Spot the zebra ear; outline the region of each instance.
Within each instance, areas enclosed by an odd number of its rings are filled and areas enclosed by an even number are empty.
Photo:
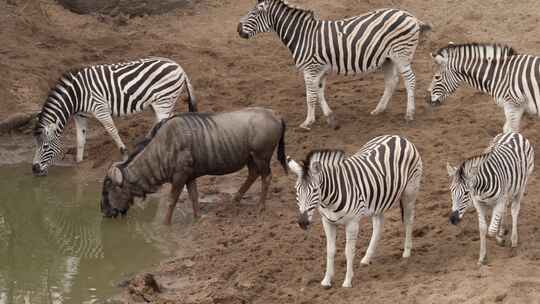
[[[451,164],[447,162],[447,170],[448,174],[450,177],[454,176],[457,170],[457,168],[450,165]]]
[[[115,185],[120,186],[123,184],[123,174],[119,167],[115,165],[113,165],[109,170],[107,175],[111,178],[111,180]]]
[[[310,165],[310,171],[315,175],[320,174],[321,170],[321,163],[318,161],[312,161]]]
[[[440,65],[445,64],[446,64],[448,60],[442,56],[438,54],[433,58],[436,63]]]
[[[288,168],[298,176],[300,177],[302,174],[302,168],[298,163],[288,156],[287,157],[287,164]]]

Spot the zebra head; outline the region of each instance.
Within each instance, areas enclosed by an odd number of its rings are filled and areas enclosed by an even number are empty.
[[[472,203],[467,185],[462,173],[463,169],[454,167],[447,163],[447,168],[448,174],[450,178],[450,189],[452,200],[452,212],[450,216],[450,222],[456,226],[462,218],[466,211],[471,205]]]
[[[248,39],[254,36],[258,33],[270,31],[271,27],[271,19],[268,10],[269,5],[267,0],[257,0],[256,6],[252,9],[244,16],[240,20],[238,26],[238,30],[239,36],[245,39]]]
[[[295,186],[297,203],[300,214],[298,220],[298,224],[302,229],[307,230],[312,221],[314,211],[319,205],[321,201],[320,188],[321,165],[319,161],[312,161],[302,166],[292,159],[288,158],[287,161],[288,168],[297,175],[297,181]]]
[[[438,67],[438,69],[434,75],[432,81],[428,90],[427,102],[432,105],[439,105],[449,96],[456,90],[461,80],[458,74],[453,71],[448,63],[449,62],[448,53],[445,49],[435,55],[431,55]]]
[[[45,124],[39,121],[34,129],[33,134],[36,144],[36,149],[32,164],[32,171],[35,176],[43,176],[47,175],[48,167],[55,161],[58,156],[62,154],[62,147],[60,137],[62,129],[58,121]]]
[[[134,196],[131,192],[128,186],[124,181],[124,175],[122,170],[118,164],[113,164],[109,169],[103,183],[101,204],[100,204],[102,213],[106,217],[116,217],[120,214],[125,215],[132,204],[134,200]]]

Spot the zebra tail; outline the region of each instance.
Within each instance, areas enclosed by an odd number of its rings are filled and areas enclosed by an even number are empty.
[[[278,144],[277,153],[277,158],[281,164],[286,174],[288,174],[288,168],[286,159],[285,144],[285,138],[286,126],[285,122],[282,117],[281,121],[282,129],[281,137]]]
[[[187,90],[188,98],[189,98],[188,103],[188,108],[189,112],[198,112],[197,101],[193,92],[194,91],[192,86],[190,82],[188,77],[186,75],[185,82]]]

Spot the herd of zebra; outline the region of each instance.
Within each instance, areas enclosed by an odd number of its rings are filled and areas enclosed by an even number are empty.
[[[321,284],[329,287],[334,273],[336,225],[346,225],[346,275],[342,286],[351,287],[359,218],[364,215],[372,218],[373,234],[361,264],[369,264],[377,246],[386,211],[399,204],[405,228],[404,259],[411,254],[415,201],[419,190],[423,169],[420,155],[416,147],[404,137],[391,135],[377,137],[366,143],[355,155],[347,156],[340,150],[312,150],[302,163],[285,156],[285,122],[270,110],[252,108],[223,114],[189,113],[173,115],[176,101],[184,90],[189,96],[189,112],[197,112],[197,106],[189,79],[178,64],[166,58],[148,58],[119,64],[97,65],[66,73],[51,91],[43,107],[34,131],[37,146],[32,168],[35,175],[46,175],[48,168],[61,153],[61,135],[69,119],[74,116],[77,136],[77,162],[83,159],[87,118],[93,116],[103,125],[125,157],[124,161],[111,165],[104,182],[101,208],[106,217],[126,213],[134,198],[155,192],[162,183],[172,183],[171,202],[166,222],[170,222],[178,196],[187,184],[195,215],[198,209],[197,177],[208,174],[217,175],[227,174],[248,166],[249,176],[234,198],[238,201],[260,175],[262,180],[261,203],[263,207],[271,176],[269,162],[275,148],[285,170],[297,174],[296,191],[299,212],[298,224],[305,230],[310,225],[315,208],[319,211],[327,240],[326,272]],[[502,106],[507,120],[502,131],[482,154],[468,158],[456,167],[448,166],[452,204],[451,223],[457,224],[469,207],[474,206],[478,214],[480,237],[479,263],[486,263],[486,235],[496,236],[498,244],[504,241],[506,208],[511,205],[512,226],[511,247],[518,246],[517,221],[521,200],[534,165],[534,153],[530,142],[518,133],[522,113],[539,114],[540,92],[540,58],[517,53],[506,45],[469,43],[460,45],[450,44],[431,55],[438,68],[429,89],[428,103],[438,105],[464,82],[494,97],[497,105]],[[413,120],[415,79],[411,63],[421,35],[432,28],[407,12],[396,9],[380,9],[358,16],[336,21],[319,20],[312,11],[294,7],[283,0],[258,0],[255,7],[240,19],[237,30],[240,37],[250,38],[261,32],[275,32],[290,51],[298,69],[304,73],[307,104],[307,117],[300,127],[308,130],[315,120],[315,108],[318,102],[331,128],[338,128],[338,123],[324,96],[326,74],[331,72],[347,75],[383,69],[385,85],[383,96],[371,114],[378,114],[385,110],[401,76],[404,80],[407,96],[406,120]],[[139,112],[149,107],[155,112],[156,126],[130,156],[111,118]],[[490,225],[486,224],[485,215],[487,207],[493,208]]]

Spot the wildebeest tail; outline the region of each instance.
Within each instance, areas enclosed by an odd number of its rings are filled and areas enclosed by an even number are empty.
[[[285,140],[286,124],[282,117],[281,122],[282,128],[282,132],[281,137],[278,144],[277,153],[277,158],[281,164],[286,174],[288,174],[288,168],[286,159],[285,144]]]
[[[185,79],[186,89],[188,96],[188,108],[189,112],[196,112],[198,111],[197,107],[197,103],[193,90],[193,88],[188,77],[186,75]]]

